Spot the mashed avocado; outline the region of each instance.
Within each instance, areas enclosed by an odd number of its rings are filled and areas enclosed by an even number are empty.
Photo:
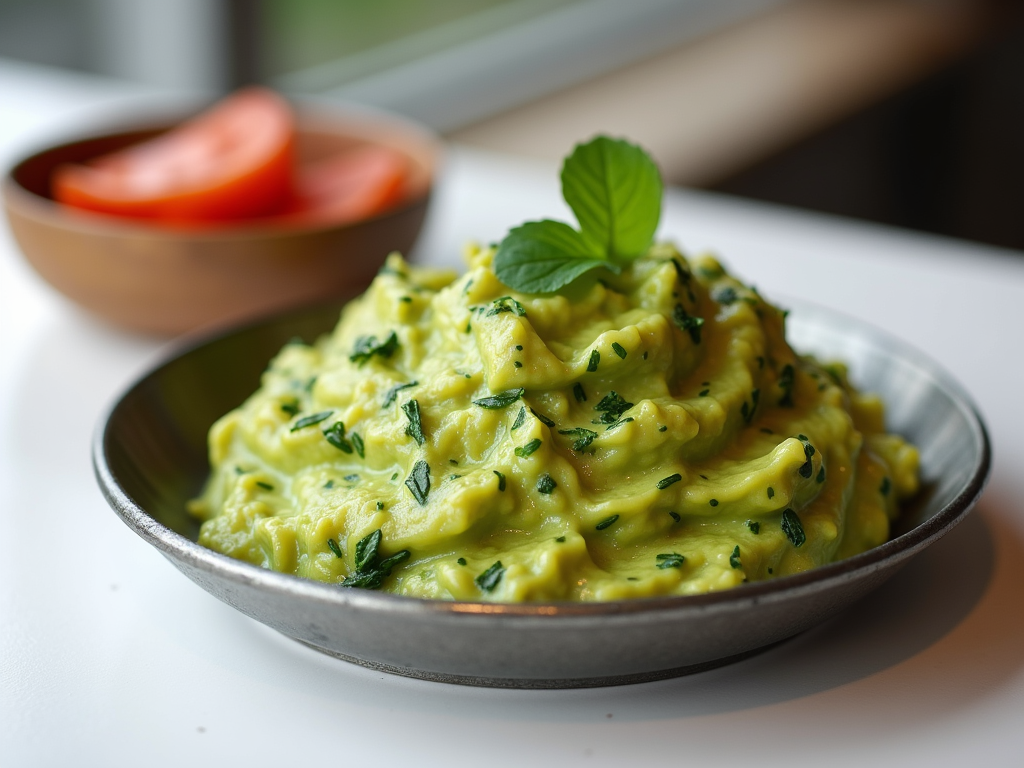
[[[465,275],[415,268],[393,255],[366,294],[346,307],[335,330],[312,346],[289,343],[271,363],[257,393],[214,425],[210,434],[211,479],[191,510],[204,519],[199,543],[255,565],[322,581],[440,599],[514,601],[611,600],[655,595],[700,593],[791,574],[864,551],[885,542],[900,499],[916,491],[918,451],[884,429],[881,401],[852,389],[842,368],[795,354],[784,339],[785,314],[731,276],[710,256],[687,260],[671,246],[657,245],[617,273],[588,274],[555,295],[512,292],[494,276],[493,249],[470,248]]]

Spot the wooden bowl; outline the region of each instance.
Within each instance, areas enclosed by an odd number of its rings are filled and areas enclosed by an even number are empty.
[[[85,161],[159,134],[170,125],[96,136],[46,149],[18,162],[3,179],[4,204],[13,234],[30,265],[52,286],[89,311],[123,328],[165,335],[228,323],[365,289],[389,252],[407,253],[417,237],[425,217],[440,146],[434,135],[397,118],[321,111],[298,116],[298,148],[299,162],[311,162],[360,144],[384,145],[406,154],[411,165],[406,198],[398,206],[372,218],[344,224],[317,223],[297,224],[255,219],[198,229],[182,229],[71,208],[51,199],[50,172],[60,163]]]

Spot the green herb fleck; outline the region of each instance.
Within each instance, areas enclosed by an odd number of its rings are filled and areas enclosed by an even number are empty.
[[[497,476],[498,480],[498,488],[499,492],[504,492],[506,489],[506,478],[504,474],[497,470],[493,470],[493,473]]]
[[[300,412],[300,407],[298,401],[294,399],[282,402],[279,406],[280,410],[292,417],[296,416]]]
[[[757,408],[759,400],[759,389],[754,389],[751,393],[751,400],[749,404],[745,401],[742,405],[741,410],[741,414],[745,423],[749,424],[753,418]]]
[[[361,458],[365,458],[365,445],[361,436],[353,431],[351,439],[356,452]]]
[[[256,481],[255,484],[261,488],[268,491],[273,491],[275,487],[271,484],[263,481]]]
[[[486,409],[502,409],[521,399],[525,393],[525,389],[521,388],[510,390],[488,397],[473,401],[473,404]]]
[[[879,488],[879,492],[884,496],[888,496],[891,490],[891,480],[887,475],[882,481]]]
[[[291,427],[290,432],[294,432],[309,426],[315,425],[327,419],[333,414],[333,410],[328,410],[309,415],[300,419]]]
[[[351,574],[341,583],[342,587],[373,589],[380,587],[396,565],[411,556],[409,550],[403,550],[383,560],[379,559],[379,548],[381,541],[381,531],[378,529],[358,542],[355,549],[355,571]]]
[[[500,581],[505,571],[505,569],[499,560],[485,571],[476,577],[475,582],[482,591],[487,592],[492,592],[496,587]]]
[[[467,562],[465,558],[463,557],[459,557],[456,562],[461,566],[466,566]]]
[[[344,476],[343,478],[346,482],[355,483],[359,481],[360,477],[357,473],[353,473]]]
[[[530,411],[535,417],[545,425],[550,428],[555,428],[555,422],[548,417],[538,412],[531,408]]]
[[[343,558],[343,554],[337,542],[332,538],[328,538],[327,543],[329,548],[334,554],[338,558]]]
[[[525,420],[526,414],[526,410],[524,405],[520,410],[511,428],[511,431],[514,431],[520,427],[521,427]]]
[[[595,529],[599,531],[603,530],[609,527],[615,523],[619,519],[619,515],[615,514],[603,520],[596,525]]]
[[[673,511],[669,511],[668,513],[671,518],[677,523],[681,521],[681,517],[677,512]]]
[[[576,439],[572,446],[572,450],[578,453],[584,451],[598,435],[598,433],[581,427],[565,430],[558,430],[559,434],[576,436]]]
[[[576,401],[581,403],[587,401],[587,398],[583,387],[581,383],[576,383],[573,388],[573,393]]]
[[[660,425],[658,429],[659,432],[666,432],[668,429],[667,425]]]
[[[705,388],[699,392],[699,397],[705,397],[709,395],[710,391],[709,389]],[[745,403],[744,406],[746,405]]]
[[[390,358],[399,346],[399,341],[395,331],[391,331],[387,338],[382,342],[378,342],[376,336],[362,336],[357,339],[353,351],[349,356],[350,361],[363,365],[375,355],[384,358]]]
[[[382,408],[386,408],[393,404],[396,400],[398,393],[402,390],[419,385],[417,381],[412,381],[410,382],[396,385],[390,388],[386,392],[385,397],[382,403]]]
[[[539,438],[535,438],[522,446],[516,447],[514,452],[518,456],[522,458],[528,457],[536,451],[541,446],[542,442]]]
[[[414,497],[421,506],[426,504],[430,486],[430,468],[426,461],[422,460],[416,461],[410,474],[405,483]]]
[[[820,484],[824,483],[826,475],[825,474],[825,468],[823,463],[819,469],[818,474],[816,478],[816,482]]]
[[[796,513],[789,507],[782,512],[781,528],[787,537],[795,547],[799,547],[805,543],[806,539],[805,533],[800,520]]]
[[[346,453],[350,454],[354,451],[352,446],[345,436],[346,429],[344,423],[339,421],[333,424],[323,431],[324,438],[333,446]]]
[[[412,399],[402,404],[401,408],[405,413],[409,421],[405,433],[414,439],[421,446],[425,443],[426,439],[423,431],[419,404],[416,399]]]
[[[738,545],[736,545],[731,555],[729,561],[732,568],[737,569],[741,568],[740,549]]]
[[[713,294],[713,297],[716,302],[723,305],[730,305],[734,303],[738,300],[738,296],[734,288],[730,287],[726,287]]]
[[[384,502],[379,500],[377,501],[376,502],[376,509],[379,511],[383,511],[385,507]]]
[[[323,486],[324,489],[333,489],[335,484],[333,479],[331,479],[326,482]]]
[[[588,363],[587,368],[587,372],[596,372],[598,368],[600,361],[600,352],[596,349],[592,351]]]
[[[536,486],[539,493],[546,494],[551,494],[557,486],[556,481],[548,474],[544,474],[539,479]]]
[[[685,557],[678,553],[664,553],[656,555],[656,567],[660,569],[680,568],[685,561]]]
[[[506,296],[493,300],[491,308],[486,312],[486,316],[492,316],[504,312],[511,312],[520,317],[526,316],[526,311],[522,304],[511,296]]]
[[[517,351],[522,351],[523,349],[523,345],[519,344],[518,344],[514,346]]]
[[[787,364],[783,368],[779,375],[778,384],[783,393],[778,402],[779,407],[794,407],[793,390],[795,378],[795,370],[792,364]]]
[[[709,503],[711,507],[716,507],[720,504],[719,503],[717,499],[711,498],[713,499],[710,499]]]
[[[747,519],[746,524],[750,531],[754,534],[759,534],[760,528],[760,523],[756,521],[748,520]]]
[[[616,421],[627,411],[633,407],[633,403],[628,402],[614,391],[611,391],[593,408],[602,414],[598,422],[608,424]]]
[[[676,483],[682,480],[682,476],[677,472],[658,481],[657,486],[658,490],[663,490]]]
[[[625,359],[627,355],[627,351],[618,342],[613,342],[611,345],[612,349],[615,353],[620,359]]]
[[[774,498],[775,494],[774,488],[772,487],[768,487],[767,490],[767,495],[768,499],[770,499]]]
[[[523,364],[519,361],[517,360],[512,364],[517,368],[522,368]]]
[[[689,334],[693,343],[696,344],[701,344],[701,329],[705,322],[703,318],[693,316],[689,315],[681,304],[676,304],[673,311],[673,321],[679,328]]]

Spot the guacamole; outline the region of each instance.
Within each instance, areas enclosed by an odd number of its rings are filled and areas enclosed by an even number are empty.
[[[252,564],[320,581],[436,599],[507,601],[604,601],[658,595],[698,594],[792,574],[867,550],[886,541],[900,500],[917,490],[918,451],[899,437],[885,432],[882,402],[851,387],[841,365],[821,363],[792,351],[784,339],[785,314],[732,276],[710,255],[690,259],[662,243],[617,273],[594,271],[552,296],[512,291],[494,276],[494,249],[471,247],[465,275],[412,267],[393,254],[366,293],[346,307],[335,330],[314,344],[290,343],[272,361],[256,394],[213,426],[209,438],[212,476],[191,510],[203,520],[199,543]]]

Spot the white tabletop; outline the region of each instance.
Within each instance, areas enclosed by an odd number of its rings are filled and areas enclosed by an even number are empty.
[[[984,759],[996,765],[1018,765],[1024,753],[1024,415],[1020,391],[1024,370],[1018,337],[1024,329],[1024,255],[682,190],[668,194],[661,233],[691,249],[711,248],[765,294],[810,298],[887,329],[936,358],[973,394],[990,428],[995,454],[994,475],[980,505],[967,521],[854,608],[822,626],[749,660],[689,677],[626,687],[569,691],[508,691],[452,686],[394,677],[325,657],[274,633],[204,593],[122,524],[100,496],[89,464],[90,437],[104,407],[160,354],[163,342],[127,334],[89,318],[46,286],[24,264],[5,224],[0,227],[0,762],[7,766],[292,765],[304,760],[326,765],[694,765],[821,766],[958,766]],[[464,239],[491,241],[525,218],[561,215],[556,168],[454,148],[417,255],[423,261],[457,264]],[[28,147],[129,105],[153,101],[154,94],[119,84],[0,62],[0,163],[6,166]]]

